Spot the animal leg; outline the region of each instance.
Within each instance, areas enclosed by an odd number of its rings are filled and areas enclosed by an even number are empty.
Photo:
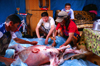
[[[16,49],[14,50],[18,52],[23,50],[24,49],[26,48],[24,47],[19,44],[15,44],[15,45],[8,47],[8,49]]]
[[[65,60],[67,60],[71,58],[71,60],[76,59],[85,58],[85,55],[83,54],[76,54],[74,55],[73,55],[64,59]]]
[[[58,63],[58,59],[56,55],[55,55],[51,58],[50,59],[50,66],[58,66],[58,64],[60,61]]]

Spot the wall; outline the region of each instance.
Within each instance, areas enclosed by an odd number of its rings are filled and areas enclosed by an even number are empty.
[[[100,16],[100,0],[51,0],[51,10],[53,10],[53,16],[55,16],[55,11],[57,10],[61,10],[63,7],[64,9],[65,3],[69,3],[73,6],[71,7],[73,10],[77,10],[81,11],[85,5],[92,4],[96,4],[96,5],[98,9],[97,13],[98,11],[98,15],[96,16]],[[4,22],[6,18],[8,15],[16,13],[16,7],[20,7],[20,11],[18,12],[23,13],[27,12],[26,11],[25,6],[25,0],[0,0],[0,23]],[[20,16],[19,17],[22,19]]]
[[[25,9],[26,11],[25,6],[25,0],[0,0],[0,23],[4,22],[6,19],[6,18],[8,15],[17,13],[17,12],[16,8],[19,7],[20,7],[20,11],[18,12],[23,13],[25,13]],[[18,15],[21,19],[23,18]]]
[[[98,10],[97,9],[98,15],[96,16],[100,16],[100,0],[51,0],[51,11],[52,9],[54,14],[53,15],[55,18],[55,12],[56,10],[60,10],[64,8],[66,3],[70,3],[71,4],[71,8],[74,10],[78,11],[82,11],[83,7],[89,4],[95,4],[97,6]]]

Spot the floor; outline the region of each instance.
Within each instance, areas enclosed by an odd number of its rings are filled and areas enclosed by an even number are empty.
[[[86,59],[91,62],[100,66],[100,57],[93,53],[93,55],[91,56],[87,56],[87,58]],[[79,45],[78,47],[82,49],[86,49],[85,45]]]

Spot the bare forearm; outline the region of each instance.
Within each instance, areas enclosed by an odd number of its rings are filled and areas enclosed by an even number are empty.
[[[4,62],[5,63],[10,62],[11,59],[10,58],[2,57],[0,55],[0,62]],[[14,60],[14,59],[13,58],[13,60]]]
[[[0,55],[0,62],[6,62],[6,59],[8,58],[2,57]]]
[[[47,38],[51,35],[55,28],[53,27],[52,27],[49,32],[46,38]]]
[[[39,31],[38,27],[37,29],[36,27],[36,34],[38,38],[40,38]]]
[[[28,41],[22,39],[17,38],[13,39],[18,43],[25,44],[32,44],[30,43],[32,42]]]
[[[15,62],[15,59],[2,57],[0,55],[0,62],[4,62],[7,66],[10,65],[14,60]]]
[[[56,40],[57,32],[59,31],[56,30],[54,37]]]
[[[72,39],[73,38],[69,37],[64,44],[68,45],[72,40]]]
[[[57,29],[54,35],[54,42],[55,42],[57,34]]]
[[[74,33],[69,33],[69,37],[68,38],[64,44],[67,45],[71,42],[74,35]]]

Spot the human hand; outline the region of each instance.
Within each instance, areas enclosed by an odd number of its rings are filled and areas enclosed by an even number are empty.
[[[36,41],[32,41],[31,44],[33,45],[37,45],[38,42]]]
[[[48,39],[46,37],[45,42],[45,44],[48,44]]]
[[[53,47],[56,46],[56,42],[53,42],[52,45]]]

